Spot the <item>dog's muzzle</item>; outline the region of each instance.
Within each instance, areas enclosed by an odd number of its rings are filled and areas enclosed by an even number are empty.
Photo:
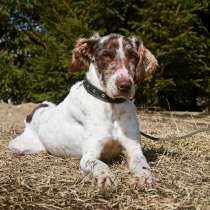
[[[132,83],[130,79],[129,78],[121,77],[119,78],[117,78],[116,83],[117,88],[120,93],[129,93],[131,89],[132,85]]]

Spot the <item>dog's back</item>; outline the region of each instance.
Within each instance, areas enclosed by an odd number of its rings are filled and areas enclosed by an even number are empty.
[[[75,96],[78,97],[77,104],[79,100],[79,94],[76,94],[75,91],[82,92],[78,88],[78,83],[72,87],[70,92],[66,98],[60,104],[56,105],[50,102],[45,101],[39,105],[30,113],[26,116],[25,121],[25,128],[23,133],[14,139],[10,141],[9,145],[9,149],[16,153],[21,154],[35,154],[44,151],[48,152],[55,155],[73,156],[80,157],[81,155],[81,148],[80,141],[82,138],[83,130],[82,126],[77,126],[82,122],[78,122],[75,116],[80,110],[78,106],[74,104],[75,100]],[[71,140],[77,138],[77,141]],[[72,141],[74,145],[70,145]],[[78,142],[78,146],[76,145]]]

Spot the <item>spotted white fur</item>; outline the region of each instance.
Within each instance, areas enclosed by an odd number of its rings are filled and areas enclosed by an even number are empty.
[[[140,145],[139,124],[136,114],[136,108],[132,101],[128,100],[121,104],[110,104],[99,100],[86,92],[81,80],[73,86],[65,99],[57,106],[49,102],[47,107],[38,109],[34,114],[31,122],[26,124],[24,132],[9,142],[9,148],[14,152],[20,154],[36,154],[45,151],[53,155],[70,156],[80,158],[80,165],[82,170],[93,175],[97,180],[99,189],[105,190],[111,186],[114,181],[114,176],[107,164],[100,159],[102,152],[106,150],[106,145],[118,142],[119,145],[123,147],[128,157],[129,167],[133,175],[132,184],[136,187],[151,187],[153,181],[150,168],[144,156]],[[100,89],[105,91],[101,83],[95,67],[91,62],[87,76],[88,80]],[[114,87],[115,79],[118,73],[123,74],[120,71],[113,75],[109,85],[113,92],[116,87]],[[112,159],[111,153],[107,152],[105,155],[108,159]],[[123,57],[122,47],[120,43],[119,54]],[[119,40],[121,44],[121,37]]]

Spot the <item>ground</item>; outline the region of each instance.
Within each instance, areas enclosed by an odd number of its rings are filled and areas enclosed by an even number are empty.
[[[196,135],[195,137],[182,140],[154,141],[146,139],[142,136],[142,143],[145,154],[151,166],[156,180],[156,184],[154,189],[144,191],[132,189],[129,185],[129,180],[130,176],[127,166],[125,158],[120,162],[116,162],[111,165],[112,170],[116,175],[118,184],[114,186],[110,192],[103,194],[98,192],[93,178],[82,173],[79,169],[79,161],[71,158],[54,157],[48,154],[19,156],[11,153],[7,148],[9,140],[22,131],[24,116],[32,110],[35,105],[30,103],[16,106],[5,104],[0,104],[0,205],[0,209],[105,209],[140,209],[151,210],[166,209],[205,210],[210,209],[210,133],[204,133]],[[150,134],[163,137],[183,134],[194,129],[207,127],[210,123],[210,116],[199,116],[189,115],[178,117],[172,112],[168,114],[164,114],[159,112],[146,112],[140,111],[141,129]]]

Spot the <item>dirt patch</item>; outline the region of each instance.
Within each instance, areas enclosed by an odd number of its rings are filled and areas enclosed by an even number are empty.
[[[16,106],[5,104],[0,104],[0,209],[130,209],[146,209],[150,210],[167,209],[210,209],[210,135],[206,133],[199,134],[194,137],[185,140],[157,142],[142,138],[142,144],[144,148],[144,152],[151,165],[156,181],[155,189],[147,191],[141,191],[135,190],[129,187],[129,180],[130,176],[127,167],[126,161],[114,163],[111,167],[117,178],[118,184],[112,191],[104,195],[100,194],[97,190],[93,178],[82,173],[79,169],[79,161],[71,158],[67,158],[55,157],[48,154],[18,156],[13,154],[8,150],[7,146],[10,139],[22,131],[24,117],[37,105],[32,103]],[[150,134],[158,136],[179,135],[197,128],[203,128],[209,126],[210,122],[210,117],[206,116],[198,118],[187,116],[183,118],[179,118],[172,116],[166,116],[159,113],[149,113],[141,112],[140,115],[142,130]]]

